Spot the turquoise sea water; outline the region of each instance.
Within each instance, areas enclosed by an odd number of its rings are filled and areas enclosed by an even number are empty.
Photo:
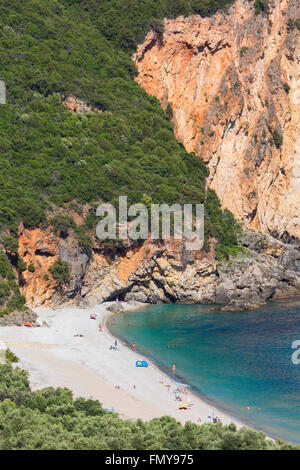
[[[176,373],[178,380],[190,384],[195,392],[244,422],[273,436],[296,443],[300,443],[300,365],[294,365],[291,358],[293,352],[292,345],[293,341],[300,340],[300,299],[294,299],[269,304],[256,311],[246,312],[222,312],[215,310],[213,306],[193,305],[154,305],[132,312],[111,316],[108,321],[108,327],[111,333],[123,339],[130,344],[136,343],[137,351],[149,357],[166,372],[172,374],[172,364],[176,363]],[[250,411],[245,408],[251,406]]]

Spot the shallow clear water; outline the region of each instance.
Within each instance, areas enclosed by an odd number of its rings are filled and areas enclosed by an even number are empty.
[[[172,364],[176,363],[176,374],[178,379],[193,386],[196,392],[244,422],[264,431],[270,435],[300,444],[300,365],[294,365],[291,358],[293,352],[292,345],[293,341],[300,340],[300,299],[272,303],[253,312],[219,312],[210,306],[196,305],[156,305],[110,317],[108,321],[108,326],[111,333],[122,338],[130,344],[136,343],[137,351],[148,356],[166,372],[172,374]]]

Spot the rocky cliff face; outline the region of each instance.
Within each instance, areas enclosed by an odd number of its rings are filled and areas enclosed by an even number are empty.
[[[91,251],[82,252],[71,234],[66,240],[56,237],[49,228],[44,233],[39,229],[21,231],[19,242],[19,253],[28,264],[34,264],[35,272],[26,271],[20,275],[21,292],[26,296],[28,306],[56,306],[67,301],[89,306],[116,298],[153,303],[171,302],[217,304],[226,309],[251,309],[263,304],[269,299],[276,299],[297,294],[300,289],[300,251],[277,240],[268,235],[262,235],[250,230],[245,231],[241,240],[243,251],[238,257],[228,262],[220,264],[216,263],[213,250],[209,253],[184,251],[183,247],[179,241],[171,241],[165,244],[149,241],[141,245],[121,244],[112,250],[95,246]],[[59,284],[51,276],[48,270],[59,256],[70,264],[71,280],[65,284]]]
[[[164,107],[171,104],[176,135],[189,152],[194,152],[207,163],[210,169],[209,186],[216,190],[224,208],[228,208],[249,227],[289,241],[293,237],[300,238],[300,48],[299,43],[300,5],[298,0],[275,0],[269,4],[269,12],[256,15],[253,1],[239,0],[226,12],[220,12],[209,18],[195,16],[166,21],[163,36],[150,32],[134,57],[139,74],[137,80],[148,93],[157,96]]]
[[[243,253],[226,263],[217,264],[213,251],[196,253],[186,252],[178,241],[161,244],[148,241],[142,245],[121,244],[111,249],[100,246],[95,242],[92,250],[82,250],[71,233],[66,239],[55,236],[50,226],[47,230],[28,230],[21,227],[19,237],[19,253],[28,265],[33,264],[35,272],[24,271],[19,277],[20,287],[30,307],[45,305],[54,306],[67,301],[90,305],[116,298],[155,303],[159,302],[210,303],[221,305],[223,309],[254,308],[268,300],[296,294],[300,289],[300,251],[286,242],[300,237],[299,211],[300,197],[300,63],[299,35],[300,13],[298,0],[275,0],[267,13],[255,15],[252,1],[239,0],[226,12],[220,12],[209,18],[194,17],[166,20],[163,36],[149,33],[144,44],[139,47],[135,59],[139,74],[137,80],[149,93],[158,97],[165,108],[171,104],[176,135],[189,152],[194,152],[210,166],[208,185],[217,191],[224,208],[228,208],[247,226],[241,239]],[[71,279],[67,284],[58,284],[48,271],[59,256],[69,263]],[[65,104],[72,111],[85,112],[85,104],[74,97],[68,97]]]

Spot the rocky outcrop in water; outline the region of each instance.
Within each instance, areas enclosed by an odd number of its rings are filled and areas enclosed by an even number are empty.
[[[155,303],[159,302],[210,303],[222,305],[222,309],[239,310],[255,308],[263,304],[268,300],[296,295],[300,290],[300,251],[267,235],[263,235],[247,230],[243,235],[241,242],[244,249],[241,255],[225,263],[214,265],[210,259],[196,260],[189,262],[184,266],[170,255],[167,249],[153,256],[149,263],[139,269],[129,280],[135,283],[125,297],[127,299],[134,298],[141,301]]]
[[[218,268],[218,279],[215,292],[217,304],[226,304],[222,309],[250,309],[263,304],[266,300],[275,299],[296,295],[300,289],[300,252],[297,248],[284,244],[268,235],[262,235],[252,231],[248,230],[244,232],[241,242],[244,247],[244,253],[237,258],[223,265]]]

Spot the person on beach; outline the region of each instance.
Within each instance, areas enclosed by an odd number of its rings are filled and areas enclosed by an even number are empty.
[[[136,345],[134,342],[132,345],[133,350],[135,351],[136,349]]]
[[[99,331],[102,331],[102,324],[101,323],[97,326],[99,327]]]
[[[176,367],[174,363],[173,365],[173,375],[175,375],[176,369]]]
[[[117,340],[115,340],[114,345],[115,349],[117,349]]]

